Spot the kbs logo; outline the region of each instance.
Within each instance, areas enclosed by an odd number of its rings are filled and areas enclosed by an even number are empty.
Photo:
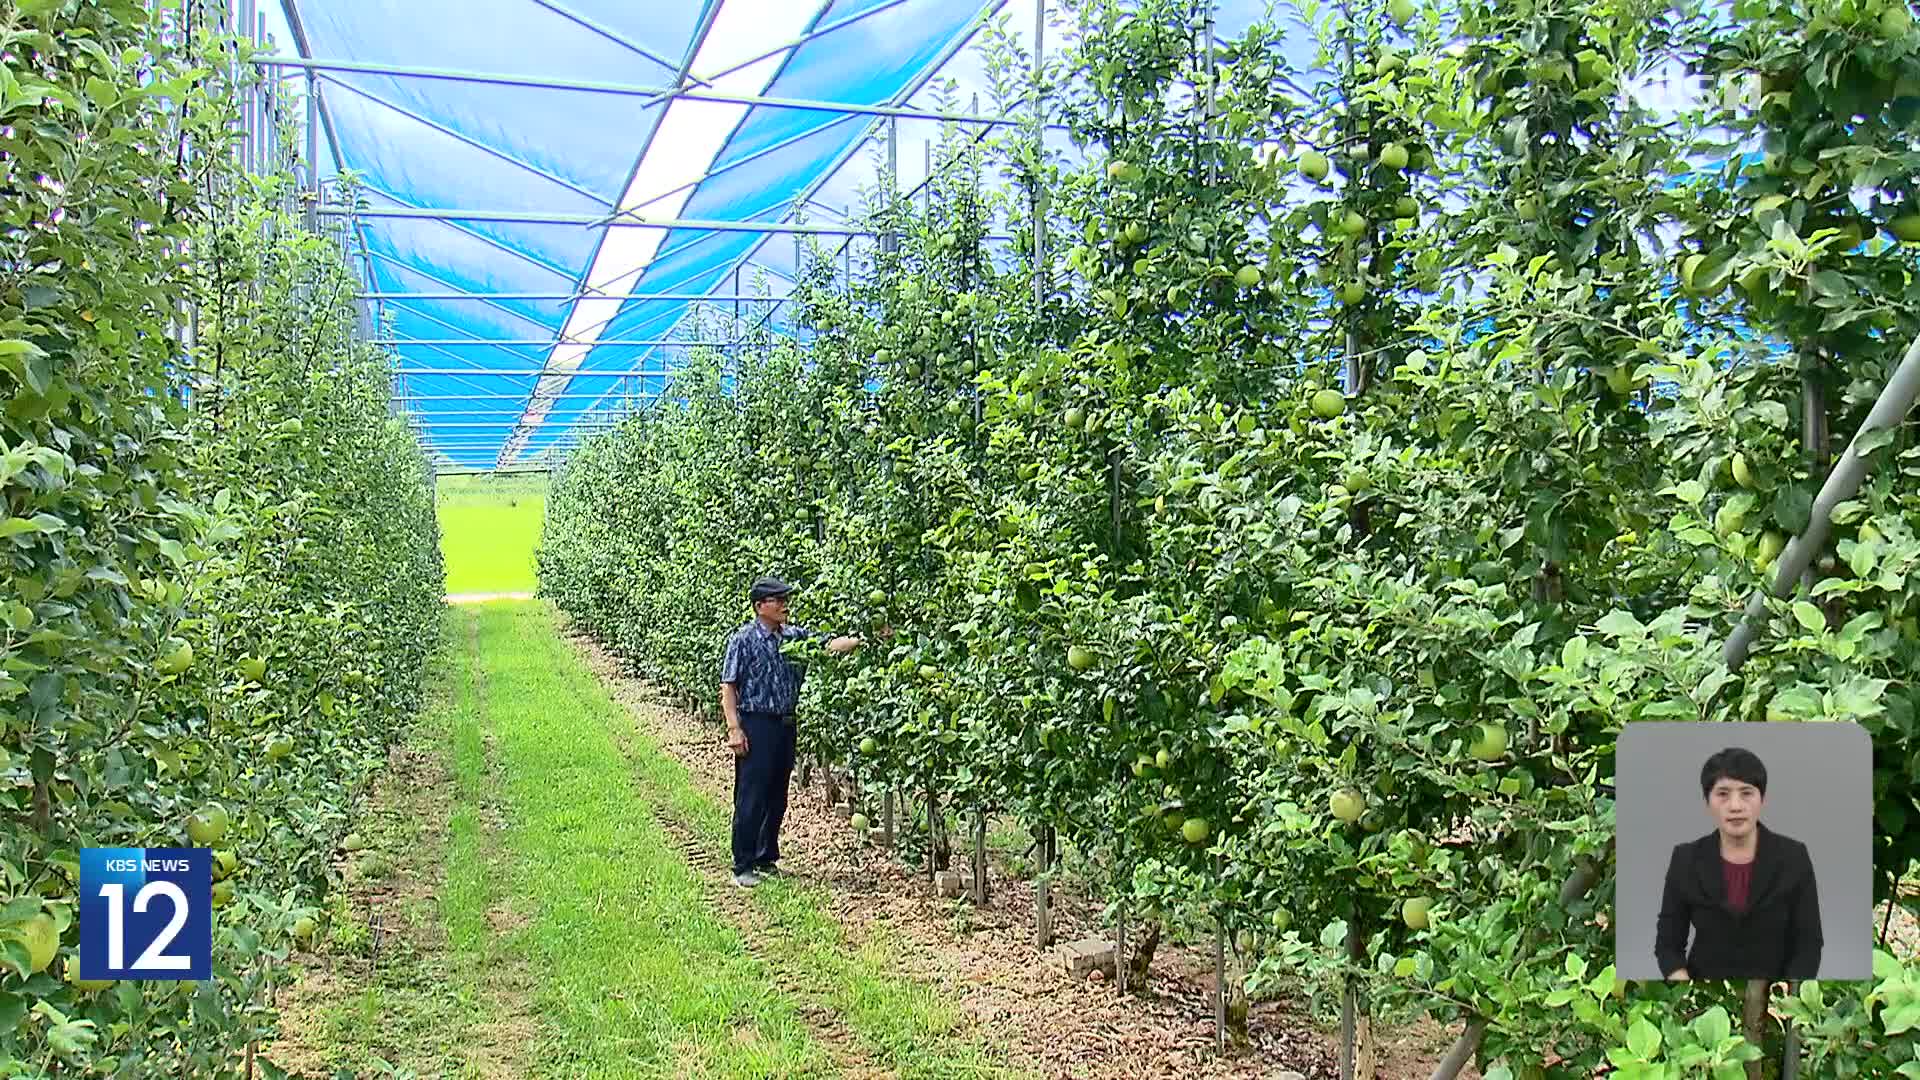
[[[211,977],[211,850],[204,848],[82,848],[80,882],[81,976],[86,980],[133,979],[205,980]]]

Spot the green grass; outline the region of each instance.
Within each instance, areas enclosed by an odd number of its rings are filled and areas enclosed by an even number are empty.
[[[559,638],[545,606],[515,604],[474,609],[488,689],[487,715],[495,737],[509,814],[510,892],[532,918],[513,940],[514,949],[540,977],[531,994],[544,1031],[536,1062],[542,1075],[557,1077],[783,1077],[831,1074],[829,1064],[796,1015],[792,1001],[773,987],[768,972],[747,954],[737,931],[714,913],[697,879],[637,793],[611,731],[621,712]]]
[[[715,875],[695,871],[662,822],[682,823],[712,868],[725,865],[729,811],[695,788],[686,768],[645,735],[558,634],[551,607],[523,602],[448,609],[448,651],[437,664],[433,700],[411,741],[437,755],[450,776],[437,793],[393,791],[356,826],[429,896],[406,911],[409,924],[445,932],[412,935],[424,948],[389,942],[373,981],[342,968],[342,982],[362,982],[322,1008],[306,1039],[330,1068],[349,1067],[355,1075],[466,1077],[501,1074],[557,1078],[798,1078],[838,1076],[839,1064],[800,1017],[802,1000],[838,1015],[854,1054],[912,1079],[1003,1075],[991,1054],[969,1041],[960,1014],[932,989],[898,974],[904,946],[882,930],[853,943],[827,911],[821,889],[779,879],[750,894],[760,929],[754,954],[713,895]],[[364,934],[350,941],[335,932],[335,947],[365,953]]]
[[[781,967],[810,989],[810,996],[839,1015],[870,1055],[905,1078],[934,1078],[1008,1075],[991,1054],[965,1039],[960,1013],[930,988],[898,974],[903,946],[880,929],[858,945],[848,940],[842,927],[827,914],[825,889],[786,878],[769,881],[753,891],[752,898],[771,919],[775,931],[763,945]],[[698,833],[708,858],[723,864],[729,857],[730,810],[696,789],[686,768],[643,732],[634,732],[632,760],[643,793]]]
[[[443,477],[436,483],[436,498],[449,593],[527,591],[535,588],[534,555],[544,516],[547,482],[543,475],[531,476],[475,476]]]
[[[389,790],[356,825],[372,852],[395,858],[401,871],[427,886],[427,898],[408,897],[400,911],[383,910],[377,918],[391,931],[399,920],[415,931],[385,940],[371,979],[364,978],[358,961],[345,961],[341,981],[361,985],[322,1006],[302,1039],[329,1069],[345,1069],[356,1075],[481,1076],[481,1065],[469,1057],[475,1027],[489,1019],[480,993],[483,975],[499,945],[461,928],[482,927],[489,899],[479,835],[473,827],[481,761],[466,750],[478,748],[477,663],[463,646],[439,655],[430,674],[429,703],[408,739],[412,751],[440,756],[451,743],[456,784],[449,830],[440,831],[446,803],[420,790]],[[366,958],[371,948],[366,909],[345,903],[345,892],[336,894],[328,948],[336,953]],[[456,928],[450,950],[422,950],[415,941],[436,939],[434,926]],[[449,611],[447,640],[464,642],[465,626]],[[438,887],[437,872],[443,859],[447,875],[444,887]]]

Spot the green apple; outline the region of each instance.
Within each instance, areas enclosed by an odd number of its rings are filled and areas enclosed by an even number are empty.
[[[294,938],[301,941],[311,940],[318,928],[317,921],[311,916],[301,916],[292,924],[291,931]]]
[[[162,675],[179,675],[193,666],[195,655],[192,644],[180,638],[170,638],[167,643],[168,649],[155,664],[156,668]]]
[[[1301,174],[1316,182],[1324,181],[1329,174],[1330,164],[1326,156],[1318,151],[1309,150],[1301,155],[1298,162],[1298,169]]]
[[[1682,289],[1690,295],[1697,294],[1698,285],[1697,276],[1700,268],[1706,261],[1706,255],[1696,253],[1686,256],[1681,264],[1680,275]]]
[[[1747,461],[1742,453],[1736,452],[1733,456],[1731,462],[1731,474],[1736,483],[1743,487],[1750,489],[1756,487],[1753,475]]]
[[[65,966],[64,977],[68,983],[83,992],[97,992],[111,987],[117,981],[112,979],[98,980],[89,980],[81,977],[81,958],[80,953],[78,948]]]
[[[1413,20],[1417,13],[1417,9],[1412,0],[1390,0],[1388,7],[1388,12],[1396,26],[1404,28]]]
[[[1070,430],[1078,430],[1084,426],[1086,418],[1085,410],[1080,407],[1075,406],[1067,409],[1063,417],[1063,423]]]
[[[863,755],[872,755],[876,753],[878,749],[877,741],[871,736],[861,738],[859,745],[859,752]]]
[[[245,679],[256,683],[262,681],[265,677],[267,666],[265,659],[257,656],[242,657],[238,665],[240,672]]]
[[[1480,761],[1489,762],[1497,760],[1505,755],[1508,743],[1507,732],[1503,724],[1495,722],[1483,722],[1476,725],[1477,738],[1469,749],[1473,756]]]
[[[1887,229],[1898,239],[1904,243],[1920,243],[1920,213],[1910,213],[1896,217],[1889,221]]]
[[[1251,265],[1243,265],[1234,275],[1235,284],[1239,287],[1244,289],[1256,287],[1261,282],[1261,272],[1258,267]]]
[[[1411,196],[1401,196],[1396,201],[1394,207],[1395,217],[1399,219],[1409,219],[1417,217],[1419,213],[1419,203]]]
[[[1310,400],[1310,406],[1315,415],[1323,419],[1332,419],[1343,414],[1346,406],[1345,397],[1340,391],[1332,389],[1321,389],[1313,394]]]
[[[869,591],[868,598],[870,605],[878,606],[886,603],[890,595],[883,589],[876,588]]]
[[[1346,788],[1333,792],[1329,801],[1330,809],[1334,816],[1341,821],[1351,823],[1358,821],[1366,809],[1365,795],[1356,789]]]
[[[1341,284],[1338,291],[1338,297],[1342,303],[1351,306],[1363,301],[1366,294],[1365,286],[1359,281],[1349,281]]]
[[[58,950],[59,934],[52,917],[44,911],[30,917],[20,929],[21,940],[29,952],[29,972],[43,971],[53,960]]]
[[[1077,644],[1070,646],[1068,653],[1068,663],[1075,672],[1086,672],[1094,666],[1096,659],[1092,652]]]
[[[1714,523],[1716,532],[1723,537],[1730,537],[1742,530],[1746,521],[1744,512],[1729,503],[1721,507],[1715,514]]]
[[[1407,899],[1402,906],[1402,919],[1409,928],[1417,931],[1426,929],[1430,926],[1429,916],[1432,900],[1428,897],[1420,896]]]
[[[1383,167],[1396,171],[1403,171],[1409,163],[1409,154],[1405,147],[1398,143],[1388,143],[1382,149],[1379,156],[1379,162]]]
[[[1167,770],[1172,762],[1173,758],[1169,750],[1163,748],[1158,750],[1154,757],[1154,763],[1157,768],[1163,770]]]
[[[1883,35],[1888,39],[1896,42],[1904,40],[1914,30],[1914,20],[1911,12],[1908,8],[1908,0],[1887,0],[1887,4],[1880,14],[1879,23]]]
[[[1210,829],[1206,820],[1202,818],[1189,818],[1182,823],[1181,830],[1182,837],[1190,844],[1198,845],[1205,842],[1210,834]]]
[[[230,817],[225,807],[217,802],[212,802],[188,817],[186,827],[189,838],[195,846],[210,847],[219,842],[225,835],[230,824]]]
[[[851,826],[855,831],[864,833],[870,828],[871,824],[870,819],[864,814],[857,813],[852,815],[849,822]]]
[[[1291,914],[1286,908],[1280,908],[1273,911],[1270,917],[1271,924],[1276,932],[1283,934],[1291,927]]]

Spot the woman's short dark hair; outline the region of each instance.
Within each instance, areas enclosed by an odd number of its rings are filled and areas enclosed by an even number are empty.
[[[1721,750],[1707,759],[1701,771],[1701,783],[1703,798],[1709,797],[1715,784],[1722,778],[1730,779],[1753,785],[1764,798],[1767,786],[1767,770],[1757,755],[1744,748],[1732,747]]]

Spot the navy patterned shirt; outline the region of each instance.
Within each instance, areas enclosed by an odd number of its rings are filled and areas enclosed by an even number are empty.
[[[790,624],[784,625],[778,636],[757,617],[736,630],[728,639],[721,671],[721,682],[735,685],[738,711],[791,716],[796,706],[803,674],[780,650],[784,642],[808,639],[819,635],[814,631]]]

